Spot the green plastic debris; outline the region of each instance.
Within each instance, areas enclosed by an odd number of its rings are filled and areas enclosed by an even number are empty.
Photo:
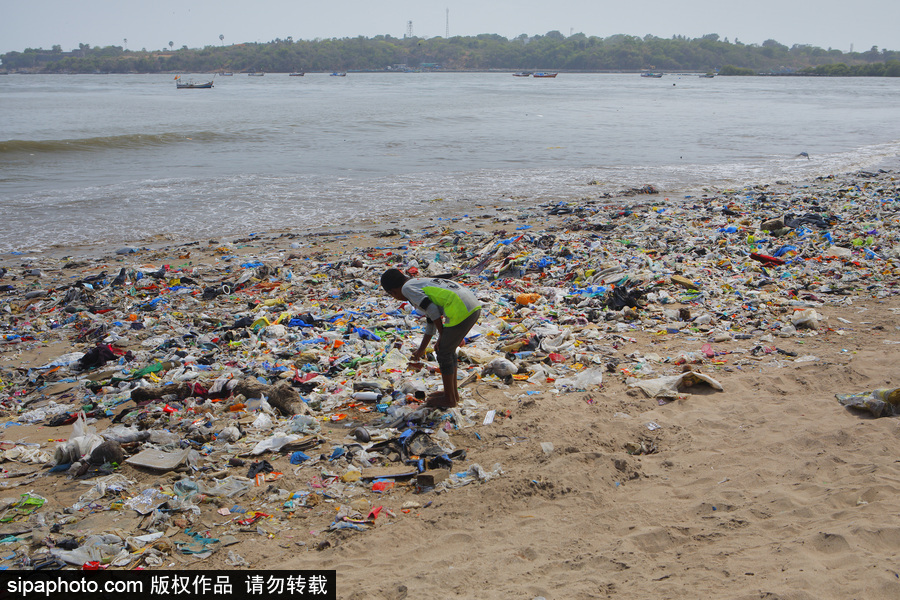
[[[36,510],[44,505],[46,499],[40,496],[34,494],[26,493],[21,496],[22,499],[5,511],[2,517],[0,517],[0,523],[8,523],[16,520],[24,516],[28,516]]]

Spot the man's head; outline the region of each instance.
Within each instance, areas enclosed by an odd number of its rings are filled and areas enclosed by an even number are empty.
[[[396,299],[401,300],[405,300],[401,291],[403,285],[410,279],[398,269],[393,268],[385,271],[382,275],[380,281],[381,285],[387,293]]]

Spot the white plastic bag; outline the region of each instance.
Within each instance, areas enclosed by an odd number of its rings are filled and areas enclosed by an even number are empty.
[[[486,364],[490,362],[494,359],[495,355],[482,349],[472,346],[466,346],[459,349],[459,354],[471,362],[477,364]]]
[[[819,323],[822,318],[813,308],[796,311],[791,317],[791,323],[797,328],[803,327],[814,330],[818,330]]]
[[[237,441],[241,438],[241,433],[237,426],[232,425],[223,429],[217,436],[217,440],[221,442],[230,443]]]
[[[381,366],[381,371],[396,370],[401,370],[405,368],[409,360],[409,358],[396,348],[392,348],[385,357]]]
[[[216,481],[215,485],[208,485],[204,487],[204,493],[213,497],[225,497],[232,498],[241,495],[253,487],[253,480],[238,476],[229,476],[221,480]]]
[[[66,464],[78,461],[85,455],[90,455],[91,452],[105,440],[95,433],[95,428],[86,424],[84,411],[80,411],[77,419],[73,425],[73,432],[68,442],[58,444],[54,453],[54,458],[57,464]]]
[[[278,451],[284,446],[300,439],[300,436],[296,435],[286,435],[282,433],[277,433],[272,437],[258,443],[251,452],[255,456],[267,451]]]
[[[313,417],[306,415],[295,415],[290,421],[288,427],[288,433],[312,433],[320,431],[321,426],[318,420]]]
[[[274,426],[274,422],[270,415],[262,411],[253,422],[250,426],[257,429],[269,429]]]
[[[130,427],[120,424],[108,428],[101,434],[103,438],[121,443],[127,443],[145,440],[150,437],[150,432],[138,430],[136,427]]]
[[[543,351],[550,353],[561,353],[574,345],[574,342],[571,329],[567,328],[564,331],[552,338],[546,338],[542,340],[540,346]]]
[[[483,370],[482,374],[494,374],[501,378],[505,378],[518,373],[519,369],[517,365],[505,358],[498,357],[491,360]]]
[[[562,378],[557,380],[557,385],[561,387],[568,387],[577,390],[586,390],[596,386],[602,385],[603,376],[603,372],[600,367],[586,369],[577,374],[573,377]]]

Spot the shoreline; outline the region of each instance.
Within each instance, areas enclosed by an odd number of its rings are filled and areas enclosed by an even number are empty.
[[[471,209],[468,217],[426,211],[409,219],[355,222],[347,232],[276,231],[213,240],[157,241],[159,246],[117,256],[113,247],[24,261],[4,254],[0,319],[0,395],[6,508],[27,490],[46,500],[34,513],[13,518],[17,545],[0,563],[16,570],[50,555],[74,569],[80,557],[96,555],[113,569],[336,569],[339,599],[470,595],[475,581],[483,598],[669,597],[787,595],[809,598],[892,598],[900,576],[889,562],[900,550],[900,528],[890,516],[900,511],[900,465],[885,448],[900,432],[896,420],[851,412],[834,395],[895,387],[900,324],[900,182],[895,172],[705,192],[705,196],[666,199],[664,194]],[[378,288],[379,273],[394,266],[428,275],[452,271],[487,305],[476,337],[460,349],[461,407],[454,411],[419,414],[414,392],[441,385],[433,369],[408,371],[404,360],[418,340],[420,326]],[[83,459],[85,473],[49,472],[59,447],[75,437],[73,424],[51,425],[52,418],[84,407],[95,433],[148,431],[149,439],[120,443],[127,459],[116,468]],[[406,427],[423,433],[447,455],[422,474],[378,450],[378,441],[391,446]],[[316,425],[281,449],[253,451],[305,419],[253,407],[252,384],[274,403],[279,384],[297,395],[293,409]],[[191,457],[158,471],[129,463],[147,447]],[[132,508],[145,490],[161,490],[168,508],[158,514]],[[101,345],[116,355],[83,369],[72,366]],[[217,381],[229,377],[244,384],[240,395],[210,393]],[[381,406],[353,400],[354,391],[384,390]],[[149,549],[135,549],[125,538],[160,533]],[[110,547],[89,549],[93,533],[118,536]],[[265,462],[262,484],[247,469]],[[223,481],[239,490],[234,498],[222,492]],[[60,550],[71,539],[82,555]]]
[[[490,200],[481,200],[463,207],[464,199],[446,202],[441,199],[421,202],[422,209],[405,213],[402,222],[388,214],[365,216],[350,229],[343,230],[344,225],[336,223],[298,228],[274,228],[268,230],[229,234],[221,237],[221,241],[291,235],[317,237],[349,233],[362,234],[368,231],[385,231],[412,221],[412,228],[441,225],[440,219],[458,221],[466,219],[467,213],[486,211],[532,211],[556,202],[551,197],[527,198],[517,196]],[[835,179],[852,178],[863,171],[855,171],[817,177],[792,183],[781,179],[765,182],[753,182],[735,186],[698,184],[670,189],[661,189],[653,193],[640,193],[640,187],[614,192],[606,191],[591,198],[593,182],[588,182],[584,195],[578,198],[572,196],[557,201],[568,204],[588,203],[607,207],[643,200],[645,204],[676,203],[763,187],[778,190],[788,187],[812,186]],[[166,234],[138,239],[109,240],[92,243],[53,245],[41,248],[21,249],[0,253],[0,267],[27,260],[76,258],[81,259],[114,259],[116,250],[128,247],[156,252],[185,245],[203,243],[212,238],[195,238],[173,234]],[[895,168],[900,169],[900,156],[872,166],[868,173],[893,173]],[[451,206],[452,217],[441,217],[441,208]],[[654,184],[646,184],[644,188],[656,189]]]

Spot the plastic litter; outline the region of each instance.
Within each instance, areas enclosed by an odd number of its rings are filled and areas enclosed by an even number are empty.
[[[703,198],[641,198],[639,189],[622,197],[509,208],[497,214],[491,226],[469,232],[466,220],[444,220],[424,228],[384,231],[385,243],[365,250],[349,244],[334,253],[311,251],[316,238],[291,237],[271,244],[258,235],[239,242],[216,241],[207,257],[173,258],[192,249],[174,247],[158,254],[142,248],[73,267],[48,257],[8,267],[42,274],[39,286],[3,280],[5,318],[0,345],[10,353],[41,348],[40,366],[0,367],[0,400],[8,415],[2,426],[45,425],[53,442],[3,445],[13,485],[17,467],[57,463],[41,475],[89,484],[67,512],[29,505],[5,509],[10,519],[40,518],[75,527],[88,515],[127,509],[158,531],[183,530],[194,517],[274,535],[283,512],[370,499],[374,488],[388,500],[431,485],[404,485],[433,467],[451,472],[432,489],[443,492],[502,476],[501,467],[485,470],[454,447],[458,432],[469,429],[469,456],[477,457],[481,427],[499,430],[516,417],[485,402],[488,388],[531,410],[557,410],[551,394],[580,392],[589,407],[606,401],[597,390],[619,381],[662,401],[695,392],[722,391],[717,378],[728,369],[797,367],[817,362],[814,344],[793,350],[791,342],[828,341],[862,321],[850,311],[854,298],[884,299],[898,295],[900,244],[898,185],[889,173],[816,182],[814,193],[799,184],[705,191]],[[432,349],[420,361],[409,361],[422,336],[423,316],[383,295],[377,277],[390,265],[427,276],[450,273],[477,293],[485,305],[479,323],[458,351],[461,406],[441,412],[421,405],[442,382]],[[165,537],[145,540],[138,534],[66,551],[71,565],[118,560],[121,553],[148,568],[172,563]],[[103,479],[112,471],[94,460],[94,449],[114,441],[128,464],[153,481],[141,492],[131,483]],[[879,415],[897,414],[893,391],[837,394],[842,404]],[[216,533],[192,532],[178,550],[201,558],[225,544]],[[333,528],[366,531],[365,509],[357,516],[345,510]],[[244,478],[252,465],[266,462],[273,468]],[[656,341],[645,354],[636,351],[637,339]],[[72,341],[54,357],[45,354],[61,340]],[[276,507],[276,516],[257,516],[262,505]],[[521,220],[552,221],[552,227],[528,226]],[[303,495],[285,488],[300,481]],[[649,453],[640,443],[630,452]]]
[[[673,398],[699,384],[705,384],[717,391],[723,391],[722,385],[710,376],[694,371],[689,371],[680,375],[668,376],[645,380],[637,380],[629,382],[628,386],[640,389],[646,393],[648,397]]]
[[[159,471],[169,471],[173,470],[187,461],[191,451],[187,449],[177,452],[167,452],[152,448],[150,448],[126,459],[127,463],[133,466],[146,468]]]
[[[129,508],[143,515],[149,514],[172,498],[159,490],[152,488],[143,490],[140,494],[127,500],[124,504],[124,508]]]
[[[870,413],[876,417],[900,416],[900,388],[885,388],[862,392],[836,394],[837,400],[846,407]]]

